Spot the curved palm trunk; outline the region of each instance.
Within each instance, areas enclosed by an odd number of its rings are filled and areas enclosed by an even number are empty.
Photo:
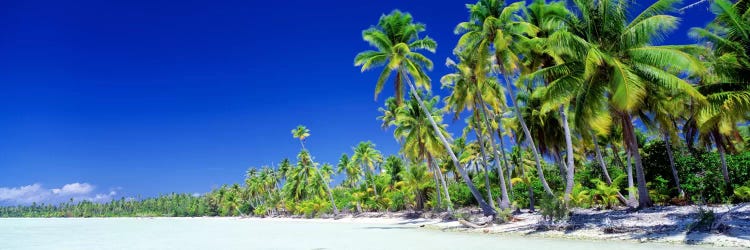
[[[436,132],[441,142],[451,158],[451,159],[461,175],[462,178],[466,184],[469,188],[472,194],[477,201],[481,208],[485,216],[493,216],[498,213],[482,198],[482,196],[469,178],[465,170],[461,166],[449,143],[443,134],[439,132],[440,130],[437,124],[434,120],[431,115],[427,115],[428,119]],[[424,103],[414,85],[408,77],[406,77],[407,82],[413,95],[417,100],[420,106],[425,113],[428,114],[430,113],[424,104]]]
[[[562,160],[561,152],[553,152],[552,156],[556,166],[557,166],[560,173],[561,178],[565,183],[567,179],[567,164],[564,162]]]
[[[481,105],[480,109],[483,114],[483,119],[489,135],[490,141],[490,145],[492,149],[494,157],[494,163],[497,168],[501,189],[501,198],[498,204],[501,209],[506,209],[510,207],[509,198],[503,170],[499,163],[500,159],[495,141],[494,142],[494,137],[490,131],[492,131],[491,123],[490,123],[488,118],[489,112],[484,102],[481,98],[481,95],[477,95],[479,101]]]
[[[653,202],[650,198],[646,184],[645,175],[637,141],[633,125],[631,121],[631,117],[629,113],[622,113],[623,131],[623,137],[626,142],[627,148],[634,160],[636,172],[636,178],[638,189],[638,208],[644,208],[653,206]]]
[[[595,148],[595,152],[597,160],[601,168],[604,177],[607,184],[610,185],[612,184],[612,180],[608,172],[608,170],[605,163],[599,146],[597,137],[596,135],[592,133],[593,145],[594,143]]]
[[[563,125],[565,136],[567,156],[567,172],[565,194],[565,201],[569,200],[572,193],[574,182],[574,173],[575,169],[574,160],[574,150],[572,144],[572,136],[568,121],[567,114],[566,110],[562,107],[560,107],[560,111],[561,118]]]
[[[318,176],[325,185],[324,186],[327,194],[329,198],[332,205],[334,216],[338,215],[338,210],[336,205],[331,191],[329,185],[325,180],[320,172],[320,170],[316,168],[315,171]]]
[[[444,193],[445,198],[447,202],[447,208],[449,212],[453,212],[452,203],[446,182],[441,170],[435,159],[436,158],[432,158],[433,163],[436,167],[437,173],[440,180],[442,184],[442,186]]]
[[[636,197],[634,184],[634,180],[632,172],[632,158],[629,152],[626,150],[627,163],[628,193],[628,198],[629,200],[634,202]]]
[[[729,174],[726,161],[726,149],[724,144],[722,135],[715,129],[712,133],[717,150],[720,156],[721,164],[721,169],[722,173],[725,183],[726,191],[727,189],[729,195],[733,193],[731,184],[731,180]]]
[[[512,181],[512,174],[514,167],[510,164],[509,163],[506,156],[504,142],[501,130],[500,129],[501,126],[498,126],[497,132],[499,141],[500,143],[500,149],[502,160],[503,158],[504,166],[508,172],[507,183],[509,187],[509,197],[513,197],[513,185],[511,179]]]
[[[441,211],[440,210],[442,206],[442,199],[441,195],[440,184],[437,174],[436,170],[436,166],[434,165],[432,159],[432,157],[428,152],[427,157],[428,158],[427,163],[429,167],[433,172],[433,178],[435,183],[436,189],[435,189],[437,196],[437,206],[432,207],[437,211]]]
[[[489,169],[488,158],[485,149],[484,144],[483,137],[480,132],[479,133],[480,128],[478,128],[478,121],[477,123],[475,119],[475,128],[474,130],[476,134],[482,156],[483,165],[485,174],[484,173],[485,185],[486,191],[488,196],[487,197],[489,201],[493,201],[493,197],[492,197],[489,178],[489,174],[490,170]]]
[[[608,170],[604,161],[603,158],[600,148],[598,144],[598,141],[595,134],[592,134],[593,142],[595,146],[595,152],[597,160],[600,166],[601,166],[602,172],[605,178],[606,183],[610,186],[612,185],[612,181],[608,172]],[[628,202],[622,194],[618,191],[617,194],[617,198],[620,202],[620,203],[624,205],[629,206]]]
[[[516,96],[514,95],[510,81],[507,75],[503,74],[505,81],[506,87],[508,90],[513,105],[515,110],[516,116],[520,123],[523,131],[526,137],[527,142],[532,149],[532,153],[535,159],[538,176],[546,193],[550,195],[555,195],[551,189],[548,184],[544,175],[539,154],[530,132],[521,113],[520,108],[517,104]]]
[[[678,174],[678,172],[675,165],[673,153],[671,143],[671,138],[668,132],[664,131],[663,132],[663,133],[666,149],[668,156],[672,173],[678,192],[679,197],[684,197],[684,192],[682,188],[681,187],[680,180]]]

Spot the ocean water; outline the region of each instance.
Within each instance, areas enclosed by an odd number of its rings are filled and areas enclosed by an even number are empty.
[[[38,218],[30,219],[0,219],[0,250],[28,249],[81,250],[97,250],[116,249],[120,250],[167,249],[183,250],[226,249],[437,249],[515,249],[534,250],[538,249],[577,250],[657,249],[661,250],[678,249],[717,249],[704,247],[647,243],[642,244],[614,241],[591,241],[556,239],[449,232],[420,228],[414,224],[386,225],[367,225],[352,223],[337,223],[309,221],[293,221],[287,222],[238,219],[234,218]]]

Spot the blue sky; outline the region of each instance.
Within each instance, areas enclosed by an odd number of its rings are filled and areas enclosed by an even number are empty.
[[[444,63],[458,38],[452,33],[455,24],[468,18],[463,1],[179,1],[79,1],[7,0],[0,3],[0,178],[0,202],[20,202],[21,198],[38,197],[30,200],[51,202],[70,197],[104,200],[113,197],[151,196],[172,192],[203,193],[222,184],[241,182],[247,168],[275,163],[286,157],[293,158],[299,150],[299,143],[291,137],[290,130],[301,123],[313,130],[307,144],[318,162],[334,162],[360,140],[372,140],[383,153],[395,153],[397,149],[392,133],[381,130],[377,110],[392,91],[388,86],[377,102],[372,99],[377,72],[361,72],[353,66],[353,56],[369,47],[361,39],[361,31],[377,22],[380,15],[396,8],[412,13],[417,21],[427,24],[427,33],[439,43],[437,54],[429,55],[437,67],[430,75],[435,81],[447,72]],[[687,28],[704,25],[711,19],[705,3],[685,12],[680,30],[670,36],[667,43],[689,43]],[[449,124],[456,133],[463,125],[462,120]],[[436,93],[443,95],[436,82]],[[643,7],[652,1],[640,2]]]

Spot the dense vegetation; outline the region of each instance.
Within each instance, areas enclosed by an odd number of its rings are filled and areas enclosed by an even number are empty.
[[[690,29],[697,44],[659,46],[678,25],[676,0],[659,0],[639,13],[630,13],[632,1],[574,0],[570,2],[522,1],[508,4],[498,0],[483,0],[467,5],[469,18],[454,30],[460,38],[446,64],[454,72],[440,77],[441,86],[450,93],[443,98],[431,94],[432,81],[428,73],[434,65],[424,52],[435,52],[438,43],[425,35],[425,25],[415,22],[410,14],[396,10],[381,17],[376,25],[363,31],[363,38],[373,49],[357,54],[353,63],[364,71],[381,68],[375,87],[375,98],[387,84],[396,90],[381,109],[382,128],[391,130],[401,149],[398,155],[383,156],[371,142],[361,142],[336,163],[316,163],[304,143],[312,134],[302,125],[291,132],[300,141],[301,150],[294,160],[284,158],[279,165],[248,169],[244,185],[224,186],[203,196],[173,195],[139,201],[114,201],[103,205],[87,202],[54,206],[8,207],[0,209],[1,216],[167,215],[172,216],[223,215],[304,215],[310,217],[328,213],[378,211],[423,210],[452,211],[455,207],[479,206],[485,215],[495,215],[516,208],[534,208],[536,203],[550,212],[555,207],[631,206],[641,208],[661,204],[700,204],[742,202],[750,198],[750,129],[746,126],[750,112],[750,2],[717,0],[711,2],[716,18],[708,26]],[[462,135],[452,135],[446,131],[445,116],[466,120]],[[345,176],[339,185],[331,186],[334,174]]]

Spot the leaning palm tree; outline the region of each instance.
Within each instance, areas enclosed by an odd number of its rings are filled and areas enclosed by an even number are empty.
[[[451,202],[442,172],[434,156],[443,154],[445,151],[437,134],[441,134],[445,137],[450,138],[450,134],[447,132],[446,127],[442,122],[443,116],[443,112],[436,107],[440,98],[438,97],[431,97],[426,94],[422,94],[422,98],[426,100],[425,105],[430,112],[426,114],[420,107],[419,103],[413,98],[409,99],[407,103],[398,108],[394,123],[396,127],[394,134],[397,140],[402,142],[401,151],[406,158],[416,162],[426,162],[429,169],[433,170],[439,206],[442,205],[442,199],[440,187],[442,187],[442,194],[444,194],[449,205],[448,210],[452,209],[450,205]],[[440,130],[435,131],[430,122],[428,116],[438,123]]]
[[[732,186],[725,156],[728,150],[733,148],[732,137],[739,137],[737,124],[750,118],[750,70],[750,32],[750,7],[747,0],[741,0],[734,3],[727,0],[717,0],[712,3],[712,10],[717,17],[705,28],[691,28],[691,35],[703,41],[710,42],[712,51],[700,55],[709,69],[707,73],[698,77],[701,83],[699,90],[707,96],[708,102],[700,107],[697,111],[695,125],[703,136],[712,141],[720,155],[722,172],[727,190],[731,192]],[[692,138],[688,138],[688,144],[692,144]]]
[[[331,192],[329,185],[329,183],[320,171],[315,165],[317,164],[312,161],[312,158],[309,153],[305,148],[304,143],[305,139],[310,136],[310,130],[303,125],[299,125],[298,127],[292,130],[292,134],[294,138],[298,138],[301,142],[302,150],[299,157],[300,161],[299,161],[298,165],[306,168],[297,171],[306,171],[305,173],[312,171],[317,177],[321,183],[330,200],[333,210],[334,215],[338,215],[338,210]]]
[[[455,30],[457,34],[463,34],[459,40],[458,49],[471,48],[478,51],[479,55],[493,56],[499,72],[502,75],[517,118],[527,139],[527,143],[531,149],[536,161],[538,175],[544,189],[551,196],[553,192],[546,181],[542,168],[541,159],[526,122],[523,117],[512,86],[513,82],[513,76],[517,75],[520,68],[521,59],[519,55],[520,49],[515,46],[518,39],[536,32],[533,26],[521,19],[518,13],[526,6],[524,1],[515,2],[507,6],[503,0],[480,0],[475,4],[467,4],[470,14],[470,21],[459,23]]]
[[[306,127],[302,125],[298,125],[296,128],[291,131],[293,137],[299,139],[302,147],[304,151],[305,147],[304,143],[306,139],[306,138],[310,136],[310,130]]]
[[[682,50],[685,46],[651,46],[668,32],[675,29],[679,18],[666,14],[674,10],[675,0],[659,0],[629,21],[626,12],[630,3],[626,0],[612,1],[594,1],[574,0],[578,15],[572,19],[569,30],[556,32],[551,50],[568,55],[557,65],[536,72],[542,75],[557,79],[549,84],[547,93],[556,104],[574,100],[576,126],[580,129],[593,128],[603,134],[607,134],[613,118],[621,123],[623,139],[629,154],[634,159],[638,191],[639,207],[648,207],[653,205],[648,192],[632,115],[645,108],[642,104],[648,85],[654,88],[682,92],[699,101],[706,100],[692,85],[677,75],[706,71],[698,60]]]
[[[553,66],[556,62],[560,62],[560,56],[549,50],[550,38],[558,31],[567,29],[567,21],[572,17],[572,13],[566,8],[565,3],[561,1],[548,3],[544,0],[535,0],[528,6],[524,21],[532,26],[528,29],[535,31],[529,39],[519,39],[522,45],[518,46],[523,54],[523,71],[527,73]],[[574,134],[569,123],[568,116],[570,105],[559,105],[556,108],[559,115],[559,126],[564,134],[559,138],[564,138],[563,143],[565,151],[565,162],[563,159],[560,148],[556,148],[554,158],[560,159],[558,164],[562,167],[561,174],[566,182],[564,193],[564,200],[568,200],[573,190],[574,184],[575,160],[573,142]],[[541,82],[546,86],[550,82],[557,79],[535,79]],[[540,142],[540,151],[544,152],[545,142]],[[540,113],[544,116],[550,111],[542,108]],[[527,83],[533,86],[535,81],[527,81]],[[548,129],[552,126],[546,126]]]
[[[429,90],[431,81],[424,71],[432,68],[432,62],[417,50],[426,50],[433,53],[437,45],[435,41],[428,37],[421,38],[418,34],[425,30],[424,24],[414,23],[410,14],[394,10],[391,14],[381,16],[377,26],[363,31],[363,39],[378,50],[361,51],[355,58],[354,66],[361,66],[362,72],[378,66],[386,66],[380,75],[376,84],[375,95],[379,94],[385,83],[390,77],[391,73],[395,72],[396,76],[394,80],[395,96],[400,104],[403,99],[404,82],[408,86],[412,95],[419,102],[421,107],[425,109],[422,99],[417,93],[417,88],[422,87]],[[479,204],[485,215],[493,215],[497,213],[484,199],[466,174],[464,169],[458,167],[464,181]],[[456,166],[460,166],[457,158],[451,149],[451,145],[442,134],[438,134],[440,140]],[[439,127],[429,115],[428,117],[435,131],[439,131]]]
[[[470,50],[459,51],[458,49],[455,53],[460,60],[458,64],[449,59],[447,60],[446,65],[455,69],[455,72],[446,75],[441,78],[442,85],[452,89],[451,94],[446,100],[448,107],[455,111],[455,117],[459,117],[462,110],[473,110],[474,129],[480,145],[486,172],[485,176],[486,186],[488,193],[488,199],[492,200],[488,175],[489,171],[489,165],[487,161],[487,155],[484,149],[483,139],[485,134],[489,135],[490,146],[494,157],[494,162],[500,180],[501,196],[499,207],[503,209],[508,208],[510,204],[503,168],[500,165],[499,149],[495,143],[493,134],[494,130],[490,122],[487,103],[491,103],[495,107],[503,106],[504,101],[502,89],[495,78],[488,76],[489,70],[486,63],[479,62],[488,59],[482,55]]]

